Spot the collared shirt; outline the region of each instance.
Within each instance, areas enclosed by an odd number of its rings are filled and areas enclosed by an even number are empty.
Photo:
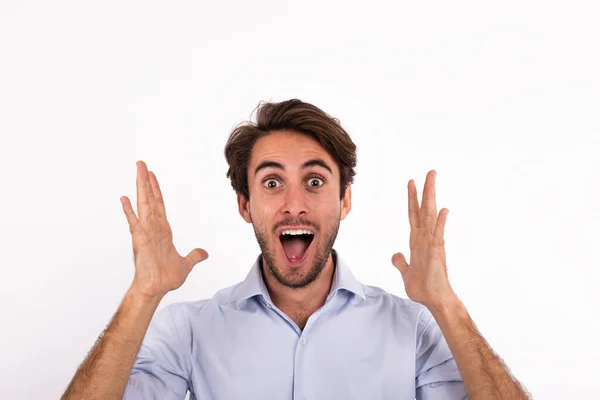
[[[438,326],[429,311],[422,305],[396,296],[376,287],[363,285],[354,277],[345,261],[333,250],[335,269],[332,285],[324,305],[310,316],[303,330],[272,302],[263,280],[259,255],[244,281],[219,291],[211,299],[170,304],[155,314],[146,333],[129,378],[123,399],[184,399],[189,389],[191,400],[263,400],[408,399],[467,399],[466,391],[454,359]]]

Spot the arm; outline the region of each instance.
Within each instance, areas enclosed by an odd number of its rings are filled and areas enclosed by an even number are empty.
[[[511,374],[499,356],[495,354],[487,342],[479,332],[460,299],[456,299],[432,311],[433,316],[438,324],[453,355],[464,382],[469,398],[473,400],[480,399],[530,399],[529,394],[526,390]]]
[[[461,400],[468,399],[462,377],[457,367],[456,362],[440,329],[430,312],[424,307],[417,320],[417,332],[420,332],[417,337],[415,359],[415,394],[417,400],[433,400],[446,399]]]
[[[78,369],[60,400],[75,399],[121,399],[123,395],[131,369],[153,315],[159,304],[161,298],[146,298],[134,291],[129,290],[107,328],[101,335],[85,360]]]
[[[189,320],[185,305],[180,303],[175,303],[165,307],[154,315],[142,343],[132,368],[122,400],[147,399],[159,398],[163,400],[180,400],[185,398],[188,390],[193,390],[191,382],[192,369],[191,348],[192,338],[190,334]]]
[[[438,214],[435,196],[435,171],[430,171],[425,182],[421,206],[419,206],[416,188],[413,180],[408,181],[408,212],[411,229],[410,238],[410,265],[402,253],[396,253],[392,258],[392,264],[401,272],[407,294],[410,299],[424,305],[431,313],[439,326],[459,369],[468,395],[471,400],[484,399],[529,399],[527,392],[511,375],[506,367],[480,334],[465,308],[456,295],[450,285],[447,274],[444,241],[444,230],[448,211],[445,207]]]
[[[166,371],[164,375],[171,377],[177,375],[170,358],[160,355],[177,353],[173,342],[178,338],[168,334],[172,324],[168,318],[161,318],[169,313],[160,313],[159,321],[153,327],[150,323],[161,300],[165,294],[180,287],[196,264],[206,259],[208,255],[205,250],[196,248],[183,258],[177,251],[172,240],[172,231],[167,220],[162,194],[155,175],[148,171],[145,162],[139,161],[137,165],[137,202],[139,218],[135,214],[128,198],[124,196],[120,199],[131,231],[135,266],[135,274],[132,284],[107,329],[100,337],[87,358],[79,368],[61,399],[121,399],[126,389],[133,365],[148,329],[149,341],[144,352],[149,358],[145,364],[151,368],[144,379],[132,379],[136,393],[144,392],[160,385],[172,395],[172,389],[164,376],[153,374],[154,370]],[[165,339],[154,340],[157,336]],[[162,393],[154,393],[164,398]]]

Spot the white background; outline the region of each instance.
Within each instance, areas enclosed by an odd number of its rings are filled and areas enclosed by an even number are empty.
[[[599,366],[600,168],[600,27],[594,1],[452,1],[360,1],[231,1],[227,2],[167,1],[3,1],[0,5],[0,262],[0,399],[57,399],[118,306],[133,276],[130,236],[118,197],[128,195],[135,204],[135,162],[141,158],[155,171],[162,186],[178,250],[185,254],[194,247],[205,247],[211,258],[198,265],[182,288],[169,294],[161,304],[204,298],[243,279],[259,251],[251,228],[239,216],[222,149],[233,125],[248,119],[260,100],[278,101],[296,97],[314,104],[341,120],[359,148],[352,212],[341,226],[336,246],[360,281],[405,296],[401,275],[389,262],[394,251],[408,251],[406,183],[414,177],[420,193],[428,169],[438,170],[438,206],[450,208],[446,232],[450,280],[485,337],[522,382],[539,399],[590,398],[600,392]]]

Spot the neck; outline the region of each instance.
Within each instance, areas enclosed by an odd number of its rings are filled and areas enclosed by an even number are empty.
[[[291,288],[283,285],[273,276],[268,268],[264,268],[264,259],[262,259],[262,268],[263,278],[271,299],[276,306],[290,316],[293,315],[303,315],[307,318],[318,309],[323,306],[331,289],[335,269],[335,265],[332,254],[330,254],[323,269],[317,278],[311,283],[305,287],[301,288]]]

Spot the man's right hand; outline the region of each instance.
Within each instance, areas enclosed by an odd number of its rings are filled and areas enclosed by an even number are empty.
[[[135,213],[128,198],[124,195],[120,199],[129,225],[132,238],[135,266],[135,275],[130,290],[134,290],[145,297],[152,298],[163,297],[167,292],[179,288],[184,282],[194,266],[198,263],[208,258],[208,253],[200,248],[193,249],[186,257],[182,257],[177,251],[173,244],[171,227],[167,220],[164,202],[158,182],[154,173],[148,170],[146,164],[142,161],[137,161],[137,207],[139,218]]]

